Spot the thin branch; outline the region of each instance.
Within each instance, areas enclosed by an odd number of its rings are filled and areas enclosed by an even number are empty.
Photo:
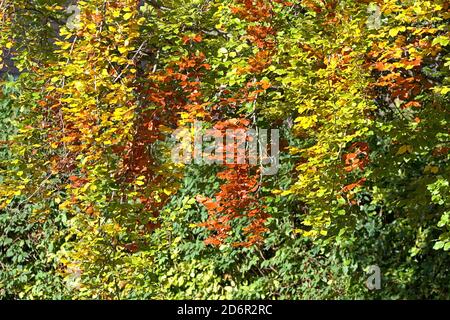
[[[134,61],[137,56],[141,51],[147,42],[147,40],[145,40],[140,46],[134,55],[131,60]],[[120,79],[125,71],[130,67],[130,63],[128,63],[124,69],[121,72],[114,80],[113,82],[115,83],[116,82]]]

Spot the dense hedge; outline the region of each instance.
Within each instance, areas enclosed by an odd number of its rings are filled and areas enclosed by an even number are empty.
[[[0,5],[1,92],[0,97],[0,299],[450,299],[450,211],[449,126],[450,84],[450,1],[430,1],[212,0],[175,1],[95,0],[78,1],[67,13],[66,1],[5,0]],[[194,139],[192,126],[201,121],[201,130],[280,129],[279,166],[276,175],[263,175],[260,165],[245,164],[175,163],[170,159],[177,127],[186,129],[181,135]],[[381,269],[381,290],[369,290],[366,285],[371,265]]]

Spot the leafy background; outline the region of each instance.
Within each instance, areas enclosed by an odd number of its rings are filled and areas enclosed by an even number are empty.
[[[66,27],[65,1],[3,1],[0,7],[1,26],[0,45],[3,51],[0,105],[0,299],[449,299],[450,277],[449,145],[450,41],[448,1],[294,1],[232,0],[150,1],[77,1],[81,11],[79,28],[71,30]],[[170,134],[176,127],[189,125],[194,120],[202,120],[206,127],[248,125],[281,129],[280,170],[275,176],[259,177],[254,169],[211,165],[176,166],[169,161]],[[382,290],[369,291],[365,285],[370,265],[378,265],[382,273]],[[375,30],[366,24],[375,7],[380,9],[380,24]],[[252,210],[239,203],[258,203],[256,217],[249,214]],[[243,185],[242,180],[259,182],[257,192]],[[223,218],[226,222],[225,238],[217,238]]]

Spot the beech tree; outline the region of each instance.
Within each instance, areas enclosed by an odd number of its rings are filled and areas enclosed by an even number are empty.
[[[85,299],[214,298],[448,298],[450,233],[449,184],[450,1],[340,0],[240,0],[140,1],[124,0],[44,1],[0,0],[0,64],[2,89],[0,107],[0,297]],[[279,167],[276,175],[264,175],[261,162],[227,163],[220,154],[211,162],[174,163],[171,158],[175,132],[182,132],[195,142],[195,122],[202,122],[201,132],[230,130],[259,132],[257,128],[280,129],[279,153]],[[365,268],[377,264],[384,274],[386,290],[372,293],[365,286]]]

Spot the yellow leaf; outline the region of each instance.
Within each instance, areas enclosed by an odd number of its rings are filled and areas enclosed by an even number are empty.
[[[403,32],[406,31],[406,27],[404,26],[399,27],[393,28],[389,30],[389,34],[392,38],[393,37],[397,36],[399,32]]]
[[[400,147],[396,155],[400,155],[404,154],[408,152],[408,153],[412,153],[413,151],[413,147],[410,145],[404,145]]]
[[[424,173],[430,173],[437,174],[439,171],[439,167],[430,165],[427,165],[424,169]]]
[[[123,54],[127,52],[128,52],[128,48],[126,47],[119,47],[118,49],[121,54]]]
[[[437,174],[439,172],[439,168],[435,166],[431,167],[430,171],[434,174]]]
[[[301,116],[296,118],[295,121],[296,125],[295,126],[296,128],[307,129],[313,127],[314,127],[317,122],[317,116],[315,115],[311,115],[313,116]]]
[[[79,91],[83,91],[84,87],[84,84],[80,81],[74,81],[74,85],[77,90]]]

